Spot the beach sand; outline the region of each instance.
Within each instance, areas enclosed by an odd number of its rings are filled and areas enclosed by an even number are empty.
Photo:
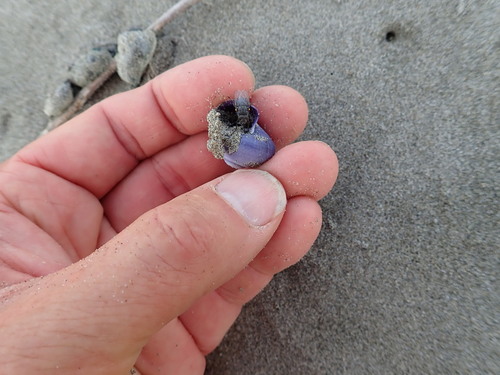
[[[500,374],[498,317],[499,297],[496,282],[498,271],[499,121],[499,33],[500,5],[496,0],[482,1],[450,0],[438,2],[355,0],[281,0],[231,1],[209,0],[198,5],[164,28],[151,75],[189,60],[209,54],[228,54],[244,60],[254,71],[258,86],[281,84],[292,86],[306,97],[310,111],[309,124],[301,140],[319,139],[329,144],[338,154],[341,174],[333,191],[320,202],[324,212],[323,230],[313,248],[303,261],[277,276],[266,290],[248,305],[219,348],[209,356],[207,374],[221,375],[296,374]],[[51,1],[5,0],[0,11],[0,161],[37,137],[48,120],[42,111],[47,92],[62,81],[67,67],[83,53],[97,44],[113,42],[121,31],[148,25],[174,1],[121,1],[118,9],[116,1]],[[92,102],[131,87],[114,77],[97,93]]]

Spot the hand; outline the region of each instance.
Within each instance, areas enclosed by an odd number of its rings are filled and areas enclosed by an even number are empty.
[[[254,78],[249,68],[238,60],[222,56],[211,56],[192,61],[170,70],[140,88],[108,98],[54,131],[30,144],[0,166],[0,366],[4,374],[127,374],[134,365],[141,374],[203,374],[206,355],[217,346],[246,303],[268,284],[274,274],[294,264],[309,250],[321,227],[321,211],[317,201],[332,188],[337,172],[337,161],[334,152],[324,143],[310,141],[288,145],[302,132],[307,120],[307,106],[300,94],[286,86],[270,86],[253,91],[252,102],[261,112],[260,123],[276,142],[280,152],[258,169],[233,172],[220,160],[214,159],[206,148],[206,115],[210,109],[233,95],[236,90],[253,90]]]

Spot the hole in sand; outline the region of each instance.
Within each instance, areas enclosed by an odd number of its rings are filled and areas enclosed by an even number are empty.
[[[387,42],[391,42],[395,40],[396,38],[396,32],[391,30],[386,33],[385,39]]]

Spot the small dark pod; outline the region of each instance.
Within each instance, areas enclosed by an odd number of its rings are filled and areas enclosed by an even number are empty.
[[[207,118],[209,126],[208,131],[209,139],[207,143],[208,148],[216,158],[223,159],[229,165],[234,168],[247,168],[256,167],[268,160],[275,154],[275,147],[274,143],[270,137],[258,124],[259,113],[256,107],[250,104],[248,94],[244,91],[238,91],[235,95],[235,99],[224,102],[209,112]]]

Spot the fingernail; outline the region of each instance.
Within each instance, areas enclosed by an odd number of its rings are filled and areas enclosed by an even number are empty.
[[[283,211],[286,205],[286,194],[281,184],[277,179],[267,172],[259,170],[240,170],[227,175],[215,188],[215,192],[220,196],[251,225],[256,226],[262,226],[268,223],[275,217]]]

